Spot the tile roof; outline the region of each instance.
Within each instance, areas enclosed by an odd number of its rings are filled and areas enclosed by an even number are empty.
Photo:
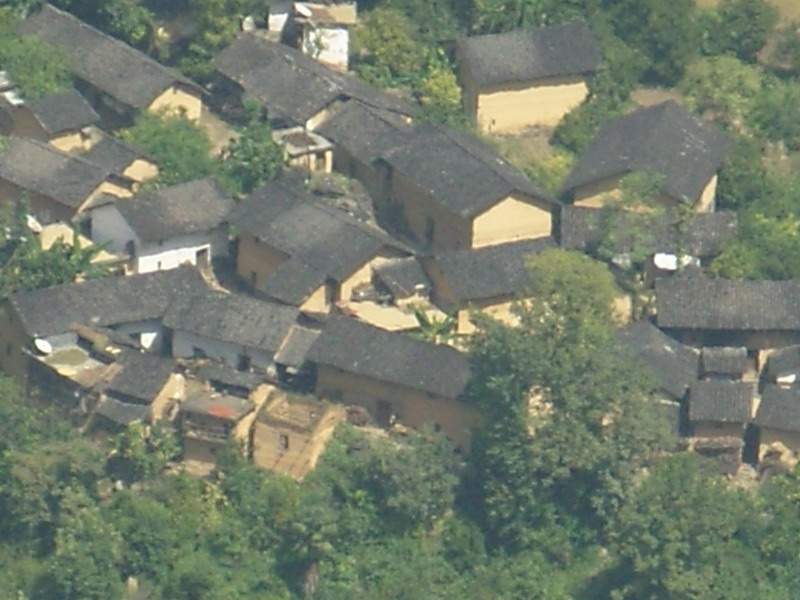
[[[775,351],[769,354],[764,370],[763,374],[766,379],[773,382],[780,377],[795,372],[800,374],[800,345],[792,345]]]
[[[633,357],[645,363],[656,377],[662,389],[678,401],[684,397],[688,388],[698,377],[699,356],[696,352],[664,333],[649,321],[643,320],[629,324],[617,331],[617,338],[631,350]]]
[[[529,287],[530,281],[526,264],[531,256],[556,246],[554,240],[550,237],[501,244],[475,249],[467,249],[438,254],[432,258],[458,299],[463,303],[493,298],[514,296],[523,292]]]
[[[176,364],[172,359],[152,354],[147,354],[135,351],[126,351],[115,361],[121,368],[103,389],[104,393],[112,395],[121,395],[127,399],[131,399],[143,404],[150,404],[162,390],[172,374],[176,369]]]
[[[282,263],[258,288],[258,292],[266,297],[291,306],[299,306],[305,301],[318,289],[329,281],[330,277],[322,270],[306,264],[303,260],[296,258],[290,258]]]
[[[110,277],[60,285],[12,295],[9,300],[21,319],[26,332],[30,337],[45,337],[68,332],[74,324],[83,324],[92,326],[111,327],[122,324],[161,318],[171,303],[183,296],[192,296],[207,286],[196,268],[181,267],[171,270],[137,275]]]
[[[249,392],[265,382],[263,374],[255,373],[247,371],[240,371],[232,368],[224,363],[211,360],[207,360],[195,371],[195,378],[200,381],[207,381],[213,384],[211,386],[219,385],[226,387],[240,388]]]
[[[421,285],[424,293],[429,293],[432,288],[432,284],[418,258],[414,257],[407,257],[388,260],[381,262],[374,267],[375,276],[389,289],[393,296],[401,298],[415,295]]]
[[[666,328],[721,330],[762,331],[766,330],[789,331],[800,330],[800,281],[738,281],[688,276],[677,276],[656,281],[655,290],[657,306],[657,320],[659,327]]]
[[[786,388],[773,384],[767,384],[762,391],[760,403],[753,422],[758,426],[794,432],[800,431],[800,386],[794,386]]]
[[[563,185],[563,192],[570,193],[582,186],[635,172],[640,172],[664,177],[663,189],[666,194],[684,203],[695,203],[711,178],[721,165],[730,148],[730,139],[720,130],[688,112],[672,100],[657,105],[640,109],[612,120],[603,125],[580,157]]]
[[[609,210],[569,205],[564,205],[561,210],[560,227],[560,242],[563,248],[595,252],[607,235],[613,231],[617,253],[631,252],[638,236],[639,244],[643,238],[653,253],[676,253],[680,249],[683,253],[703,258],[717,256],[736,235],[738,223],[737,214],[732,211],[724,211],[694,214],[683,230],[679,226],[677,217],[673,214],[666,214],[638,227],[636,237],[624,235],[629,231],[624,214],[615,219]]]
[[[284,293],[292,297],[314,290],[328,278],[341,282],[374,257],[382,248],[390,247],[406,253],[411,251],[381,230],[363,223],[340,210],[329,207],[311,198],[304,192],[295,189],[277,180],[257,190],[230,212],[230,222],[242,231],[250,234],[272,247],[284,253],[294,261],[280,272],[286,272],[282,283],[299,290],[295,293],[288,289]],[[292,282],[292,271],[297,272],[296,281]]]
[[[349,373],[433,394],[445,398],[458,399],[464,391],[470,376],[469,362],[466,355],[448,346],[438,345],[416,340],[404,334],[388,332],[349,318],[336,316],[330,319],[308,354],[308,361],[322,365],[327,365]]]
[[[477,216],[513,192],[521,192],[552,205],[560,204],[550,194],[505,160],[491,148],[473,136],[429,124],[422,124],[415,128],[407,142],[384,153],[382,157],[393,169],[402,173],[419,187],[432,196],[433,200],[449,211],[466,218]]]
[[[19,25],[18,32],[23,35],[37,35],[64,52],[75,75],[118,101],[135,109],[144,109],[172,84],[179,83],[200,93],[202,89],[177,71],[163,65],[141,52],[124,43],[101,32],[66,12],[45,4],[40,11],[32,14]]]
[[[136,422],[149,421],[151,414],[151,410],[149,406],[120,401],[114,398],[108,397],[104,397],[98,404],[95,409],[96,414],[98,414],[117,424],[126,426]]]
[[[298,317],[298,312],[295,308],[242,295],[207,289],[197,293],[181,297],[169,307],[164,316],[164,325],[174,330],[189,332],[199,336],[250,348],[258,349],[273,353],[277,352],[286,336]]]
[[[397,113],[372,107],[357,101],[352,101],[347,103],[315,130],[352,156],[365,164],[370,164],[392,149],[406,142],[413,131],[413,127],[404,116]]]
[[[584,22],[573,22],[565,24],[539,28],[519,29],[504,33],[467,37],[457,41],[457,50],[463,65],[472,75],[478,85],[494,85],[506,83],[525,82],[550,77],[587,74],[596,70],[602,58],[598,41]]]
[[[744,374],[747,369],[748,364],[747,357],[747,349],[744,347],[703,347],[701,351],[701,364],[702,372],[706,375],[719,375],[740,376]]]
[[[96,123],[100,118],[93,108],[77,90],[71,89],[58,93],[49,95],[33,101],[26,102],[26,106],[37,121],[47,133],[54,135],[69,131],[78,130],[86,126]]]
[[[77,210],[97,187],[113,175],[107,168],[75,155],[63,152],[49,145],[30,139],[14,137],[0,155],[0,178],[10,182],[22,189],[37,193],[69,208]]]
[[[705,421],[736,423],[748,423],[751,418],[751,408],[755,393],[755,384],[734,381],[713,380],[709,381],[698,381],[692,384],[689,394],[689,418],[690,422]]]
[[[219,73],[241,86],[245,93],[258,99],[267,110],[270,119],[284,125],[305,125],[310,118],[337,101],[355,99],[371,106],[409,115],[415,110],[403,100],[365,84],[353,76],[331,70],[293,48],[249,34],[244,33],[212,60],[212,64]]]
[[[275,357],[275,363],[298,369],[302,368],[306,364],[309,351],[321,333],[315,330],[297,326],[292,328],[279,351]]]
[[[82,154],[84,158],[99,165],[103,166],[112,172],[121,175],[136,159],[143,159],[155,163],[154,159],[144,151],[126,142],[106,134],[88,150]]]
[[[154,242],[191,234],[208,232],[220,226],[234,205],[234,201],[213,176],[164,188],[148,194],[122,200],[115,203],[117,209],[142,242]]]

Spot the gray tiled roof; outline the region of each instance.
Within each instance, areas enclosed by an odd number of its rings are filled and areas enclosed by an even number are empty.
[[[308,360],[316,364],[327,365],[357,375],[430,393],[446,398],[458,399],[464,391],[471,375],[467,356],[448,346],[438,345],[416,340],[404,334],[388,332],[349,318],[333,317],[328,322],[308,354]]]
[[[747,349],[744,347],[703,347],[701,351],[701,364],[703,373],[707,375],[719,375],[740,376],[744,374],[747,369],[748,364],[747,359]]]
[[[113,173],[120,174],[133,163],[136,159],[144,159],[152,162],[156,162],[146,152],[110,135],[106,134],[88,150],[82,154],[83,157],[99,165],[103,166]]]
[[[361,222],[342,211],[317,202],[305,193],[289,187],[283,182],[271,182],[253,193],[231,211],[230,222],[244,232],[251,234],[270,246],[284,253],[292,260],[291,266],[296,269],[297,279],[292,283],[292,273],[285,267],[286,274],[280,288],[287,284],[297,289],[296,293],[286,288],[283,293],[296,299],[298,294],[313,291],[328,278],[340,281],[348,277],[384,247],[391,247],[407,253],[407,248],[384,232]],[[287,297],[280,299],[293,304],[297,302]]]
[[[374,108],[357,101],[353,101],[348,103],[315,130],[364,164],[370,164],[383,154],[407,141],[413,129],[403,116],[394,112]]]
[[[761,400],[753,422],[758,426],[794,432],[800,431],[800,386],[794,386],[786,388],[773,384],[767,384],[762,391]]]
[[[200,381],[205,381],[210,382],[214,385],[219,385],[226,387],[240,388],[249,392],[264,383],[265,379],[263,374],[237,370],[232,368],[224,363],[208,360],[197,369],[195,373],[195,378]]]
[[[142,242],[154,242],[188,234],[209,232],[221,225],[234,205],[233,200],[213,176],[164,188],[146,195],[140,195],[116,202],[115,206]]]
[[[479,85],[493,85],[517,82],[526,82],[549,77],[589,74],[597,68],[601,60],[599,43],[584,22],[574,22],[565,24],[539,28],[519,29],[504,33],[469,37],[458,40],[457,47],[464,67],[469,70]]]
[[[374,269],[376,277],[390,290],[393,295],[402,298],[414,295],[417,291],[419,286],[423,286],[424,292],[430,292],[432,285],[418,258],[414,257],[408,257],[387,260],[376,265]]]
[[[751,416],[751,407],[755,392],[755,384],[733,381],[714,380],[710,381],[698,381],[692,384],[689,394],[689,418],[690,422],[705,421],[737,423],[749,423]]]
[[[582,186],[635,172],[640,172],[664,177],[663,191],[680,202],[691,203],[697,201],[705,186],[721,165],[730,148],[730,140],[722,131],[689,113],[672,100],[657,105],[639,109],[608,122],[601,127],[590,144],[580,157],[563,185],[564,192],[569,193]]]
[[[270,119],[285,125],[305,125],[306,121],[336,101],[355,99],[371,106],[409,115],[415,110],[403,100],[365,84],[353,76],[333,71],[293,48],[243,32],[239,38],[215,57],[211,62],[219,73],[238,84],[249,95],[258,99],[266,109]]]
[[[679,249],[684,253],[703,258],[719,255],[724,248],[736,235],[738,222],[736,214],[732,210],[707,213],[696,213],[682,230],[675,215],[667,214],[637,228],[636,234],[641,243],[642,238],[653,253],[676,253]],[[569,205],[562,206],[560,222],[560,241],[563,248],[594,252],[603,241],[607,233],[615,233],[615,250],[620,253],[633,251],[636,237],[624,235],[631,230],[623,214],[604,225],[604,220],[612,217],[608,210]]]
[[[163,324],[171,329],[188,332],[199,336],[274,353],[280,348],[281,344],[298,317],[298,312],[295,308],[242,295],[208,289],[198,293],[181,297],[171,305],[164,316]]]
[[[785,374],[796,372],[800,373],[800,345],[792,345],[775,351],[769,354],[764,370],[764,377],[768,380],[773,382],[779,377]]]
[[[699,356],[696,352],[664,333],[649,321],[643,320],[628,325],[618,330],[617,335],[620,341],[630,349],[633,357],[645,363],[657,378],[661,388],[675,399],[681,400],[689,387],[698,377]]]
[[[45,131],[52,135],[80,129],[97,122],[99,117],[92,107],[77,90],[73,89],[49,95],[33,101],[25,102],[27,106],[35,118]]]
[[[94,190],[112,174],[108,169],[78,156],[60,151],[53,147],[35,140],[14,137],[0,156],[0,178],[10,182],[22,189],[47,197],[69,208],[77,210]]]
[[[306,300],[321,286],[331,278],[325,271],[307,264],[301,259],[295,257],[284,261],[261,285],[257,291],[262,295],[270,299],[293,306],[299,306]]]
[[[229,421],[237,421],[253,410],[255,406],[251,401],[235,396],[217,392],[199,391],[189,396],[180,406],[181,413],[206,415]]]
[[[152,354],[146,354],[134,351],[124,352],[115,362],[122,368],[108,383],[103,390],[107,395],[113,395],[123,401],[129,399],[144,404],[150,404],[162,390],[176,368],[175,362],[171,359]]]
[[[32,337],[44,337],[68,332],[74,324],[111,327],[121,324],[161,318],[171,303],[180,297],[195,295],[198,290],[205,289],[206,284],[197,270],[188,266],[172,270],[129,276],[109,277],[47,288],[12,295],[9,300],[21,319],[27,334]]]
[[[787,331],[800,330],[800,281],[736,281],[699,277],[680,276],[656,280],[657,322],[661,328],[756,331],[772,330]]]
[[[513,296],[523,292],[531,285],[526,263],[531,256],[556,246],[554,239],[544,238],[501,244],[475,249],[468,249],[438,254],[433,259],[451,288],[459,300],[464,303],[492,298]]]
[[[319,336],[320,332],[315,330],[297,326],[292,328],[284,343],[275,357],[275,362],[282,365],[299,369],[306,364],[309,351]]]
[[[509,163],[488,146],[473,136],[429,124],[423,124],[414,129],[407,142],[385,153],[382,158],[395,170],[402,173],[420,188],[432,196],[433,200],[449,211],[466,218],[475,217],[515,191],[524,193],[551,205],[560,204],[550,194]]]
[[[137,109],[145,108],[171,85],[178,82],[199,92],[201,88],[176,71],[159,63],[145,54],[120,41],[101,32],[68,13],[46,4],[41,10],[33,14],[20,24],[18,30],[22,35],[36,35],[57,47],[65,54],[75,75],[122,103]]]
[[[117,424],[126,426],[138,422],[148,421],[150,418],[150,407],[145,405],[131,403],[120,401],[114,398],[108,397],[102,399],[95,409],[96,414],[100,415]]]

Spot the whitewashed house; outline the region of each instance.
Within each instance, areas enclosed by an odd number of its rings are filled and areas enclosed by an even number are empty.
[[[173,269],[186,263],[207,269],[212,258],[228,255],[228,232],[225,218],[234,202],[214,178],[209,177],[188,183],[172,186],[150,194],[140,195],[122,202],[110,197],[106,203],[101,202],[91,210],[91,236],[96,243],[107,244],[108,251],[125,254],[129,258],[126,270],[130,273],[142,273]]]
[[[199,293],[184,296],[172,305],[164,316],[164,325],[169,331],[173,358],[215,358],[221,360],[234,369],[243,370],[255,369],[267,372],[276,372],[275,356],[298,319],[299,312],[296,308],[237,294],[211,290],[204,290]]]
[[[357,25],[357,8],[355,3],[328,4],[307,2],[294,2],[293,23],[298,38],[297,43],[302,52],[328,67],[346,72],[349,64],[350,29]]]

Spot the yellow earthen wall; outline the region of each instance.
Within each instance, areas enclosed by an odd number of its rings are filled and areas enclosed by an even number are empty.
[[[200,120],[202,109],[202,101],[198,94],[189,91],[181,86],[173,85],[168,88],[160,95],[148,106],[148,110],[156,112],[163,110],[176,113],[184,111],[186,116],[189,120],[196,121]]]
[[[330,306],[327,301],[327,295],[328,284],[326,284],[321,286],[316,290],[299,306],[302,311],[318,314],[327,314],[330,310]]]
[[[159,173],[159,168],[155,163],[142,159],[137,159],[124,169],[123,175],[137,182],[144,182],[157,177]]]
[[[83,135],[78,131],[74,131],[49,139],[49,144],[58,149],[64,152],[75,152],[88,150],[89,145],[89,141],[87,137]]]
[[[760,427],[760,436],[759,459],[762,459],[766,453],[770,450],[770,445],[776,443],[782,444],[792,451],[796,453],[800,452],[800,432],[786,431],[764,427]]]
[[[696,205],[696,212],[713,212],[715,207],[715,197],[718,180],[718,176],[715,174],[708,182],[704,188]]]
[[[262,285],[264,281],[278,269],[280,265],[288,259],[287,255],[260,241],[253,235],[242,231],[239,236],[237,263],[237,274],[248,284],[253,281],[250,274],[255,273],[255,285],[256,289]]]
[[[693,436],[700,438],[712,438],[727,437],[742,438],[744,435],[744,426],[740,423],[725,423],[703,422],[697,422],[692,424]]]
[[[474,219],[472,229],[472,249],[497,244],[549,236],[552,232],[552,215],[549,205],[523,194],[513,194]]]
[[[379,400],[391,403],[392,411],[400,423],[416,428],[420,428],[426,425],[438,424],[445,435],[462,451],[468,452],[472,430],[478,423],[479,415],[476,409],[459,401],[438,397],[405,387],[347,373],[325,365],[318,366],[316,393],[320,397],[364,407],[375,416]]]
[[[531,126],[554,126],[569,112],[581,104],[587,96],[589,92],[585,77],[581,75],[550,78],[534,82],[524,82],[480,88],[476,103],[477,122],[481,131],[485,133],[516,133]]]

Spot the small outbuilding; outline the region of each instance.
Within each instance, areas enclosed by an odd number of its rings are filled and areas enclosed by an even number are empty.
[[[540,28],[522,29],[503,33],[462,38],[458,42],[456,51],[459,79],[462,86],[467,113],[484,133],[515,133],[530,126],[554,126],[569,112],[581,104],[589,94],[588,80],[600,65],[601,57],[599,43],[584,21]]]

